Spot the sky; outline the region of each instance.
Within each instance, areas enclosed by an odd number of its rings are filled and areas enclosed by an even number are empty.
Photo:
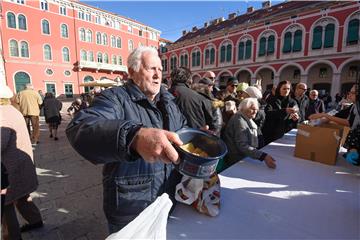
[[[262,1],[192,1],[188,0],[180,1],[136,1],[138,0],[128,1],[117,0],[109,1],[80,1],[84,3],[111,12],[133,19],[161,31],[161,37],[171,41],[175,41],[181,37],[183,29],[189,31],[195,26],[199,28],[203,27],[204,23],[213,19],[223,17],[228,18],[228,14],[236,12],[239,16],[240,15],[246,12],[247,7],[253,6],[255,10],[261,8]],[[272,6],[283,1],[271,1]]]

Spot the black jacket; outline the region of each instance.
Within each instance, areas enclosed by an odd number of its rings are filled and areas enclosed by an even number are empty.
[[[299,122],[304,122],[302,121],[306,120],[306,110],[308,107],[309,103],[309,99],[305,94],[299,99],[297,99],[293,94],[293,98],[296,102],[299,108],[299,115],[300,117]]]
[[[208,125],[210,130],[214,130],[215,126],[213,114],[211,101],[202,95],[193,90],[189,88],[187,84],[183,83],[175,83],[169,91],[175,96],[175,101],[181,111],[185,116],[187,120],[188,126],[192,128],[200,128]]]
[[[324,103],[321,99],[317,98],[319,99],[313,100],[309,99],[309,103],[307,109],[306,107],[305,115],[305,119],[308,120],[310,115],[317,113],[320,113],[325,112],[325,108]]]
[[[291,116],[286,112],[286,108],[291,107],[297,106],[296,101],[289,97],[273,96],[268,100],[268,103],[265,108],[266,117],[265,122],[263,129],[263,133],[265,142],[267,144],[281,137],[287,132],[296,126],[297,122],[296,122],[289,118]]]
[[[100,96],[95,97],[92,106],[79,111],[68,125],[66,132],[69,141],[75,150],[85,158],[95,164],[105,164],[103,170],[103,185],[104,189],[103,200],[105,214],[109,223],[122,227],[131,221],[160,195],[166,191],[171,197],[175,191],[175,185],[179,179],[174,177],[173,165],[160,162],[152,163],[146,162],[135,152],[130,151],[129,146],[136,132],[141,126],[177,131],[186,125],[186,120],[174,102],[174,97],[163,88],[160,89],[160,93],[156,96],[155,103],[150,101],[130,79],[126,85],[109,89],[102,92]]]

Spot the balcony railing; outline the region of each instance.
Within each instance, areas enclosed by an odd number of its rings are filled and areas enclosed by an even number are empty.
[[[94,62],[81,60],[79,63],[78,67],[81,69],[83,68],[87,68],[99,70],[106,70],[114,72],[115,71],[128,72],[127,70],[127,66],[123,65],[110,64],[104,63]]]

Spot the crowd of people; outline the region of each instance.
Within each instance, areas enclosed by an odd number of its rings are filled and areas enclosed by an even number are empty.
[[[174,170],[174,164],[178,164],[179,156],[173,145],[183,145],[175,131],[185,127],[197,128],[211,133],[224,140],[228,148],[228,152],[218,173],[245,157],[263,161],[268,168],[275,169],[277,165],[276,160],[269,154],[260,149],[279,138],[302,122],[319,119],[350,127],[350,132],[345,145],[349,149],[346,158],[351,164],[359,164],[359,142],[360,114],[358,85],[354,85],[344,101],[339,99],[339,112],[334,115],[326,114],[326,105],[315,89],[310,90],[305,83],[297,83],[293,90],[290,81],[282,81],[271,89],[263,91],[259,82],[253,85],[246,82],[240,82],[236,77],[229,77],[223,89],[219,89],[215,84],[215,74],[209,70],[197,83],[192,81],[192,73],[187,67],[180,67],[173,70],[170,79],[162,82],[162,68],[161,61],[155,49],[143,46],[135,49],[128,58],[128,70],[130,78],[123,86],[115,87],[89,94],[83,94],[73,102],[67,111],[73,117],[66,130],[67,139],[76,151],[94,164],[104,164],[103,175],[103,206],[110,234],[120,230],[163,193],[168,193],[174,203],[175,187],[181,178],[181,174]],[[49,137],[58,140],[57,130],[61,120],[62,103],[51,93],[42,94],[33,90],[33,85],[29,84],[13,98],[11,91],[0,91],[0,109],[2,115],[13,114],[18,120],[5,121],[2,117],[1,127],[2,133],[2,176],[8,176],[2,183],[2,199],[4,218],[3,225],[10,239],[21,239],[20,231],[26,231],[43,226],[41,215],[29,195],[37,186],[37,181],[32,153],[31,144],[39,144],[39,115],[44,115],[49,128]],[[25,226],[20,227],[14,214],[16,207],[28,222]],[[19,165],[14,159],[23,158],[22,166],[23,174],[14,171],[14,166]],[[17,185],[28,174],[31,181]],[[18,104],[18,112],[12,107],[10,98]],[[13,192],[19,186],[18,195]],[[12,191],[6,191],[8,185]]]

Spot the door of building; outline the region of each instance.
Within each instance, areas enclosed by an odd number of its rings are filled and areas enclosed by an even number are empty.
[[[30,77],[27,73],[23,72],[17,72],[14,77],[15,81],[15,89],[17,93],[24,89],[26,84],[30,83]]]
[[[66,98],[72,98],[73,96],[73,85],[71,84],[67,84],[63,85],[65,86],[65,92]]]
[[[54,96],[56,96],[56,87],[54,83],[46,83],[46,92],[50,92],[53,93]]]

